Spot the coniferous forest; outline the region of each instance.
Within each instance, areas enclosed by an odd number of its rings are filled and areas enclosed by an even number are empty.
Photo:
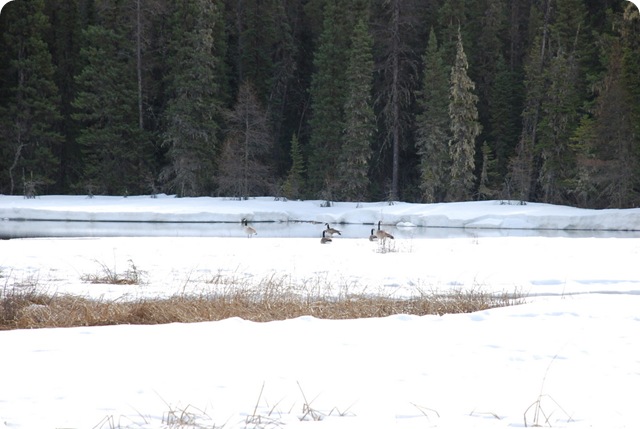
[[[168,193],[180,196],[273,197],[352,201],[383,200],[434,202],[484,199],[511,199],[598,208],[640,206],[640,13],[633,3],[620,0],[16,0],[3,7],[0,19],[0,193],[33,196],[48,194],[118,195]]]

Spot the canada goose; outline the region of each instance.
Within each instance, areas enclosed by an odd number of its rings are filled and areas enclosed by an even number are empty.
[[[321,241],[320,239],[321,244],[331,243],[332,241],[332,239],[328,237],[325,236],[326,231],[323,231]]]
[[[375,231],[372,227],[371,231],[371,235],[369,236],[369,240],[372,241],[377,241],[378,239],[378,238],[374,231]]]
[[[324,231],[331,237],[335,234],[341,235],[341,232],[338,230],[330,227],[329,223],[325,223],[327,229]]]
[[[249,226],[246,218],[243,218],[242,221],[243,229],[244,231],[250,239],[253,235],[257,235],[257,233],[256,229],[251,226]]]
[[[378,224],[378,228],[375,232],[376,236],[380,239],[385,239],[387,238],[394,239],[394,236],[384,230],[381,230],[380,225],[381,225],[381,221],[379,221]]]

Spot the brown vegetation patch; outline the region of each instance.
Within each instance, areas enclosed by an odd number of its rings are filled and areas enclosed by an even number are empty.
[[[350,319],[388,316],[398,314],[421,315],[455,313],[466,313],[519,303],[522,298],[511,294],[497,295],[473,291],[469,292],[461,291],[448,294],[427,293],[411,298],[398,298],[361,294],[334,296],[307,296],[277,289],[229,289],[222,293],[211,293],[199,295],[178,295],[166,298],[151,298],[132,301],[98,300],[69,295],[56,294],[52,296],[36,292],[34,288],[5,288],[0,294],[0,329],[12,329],[130,324],[159,324],[177,322],[186,323],[219,320],[234,317],[260,322],[289,319],[307,315],[327,319]]]

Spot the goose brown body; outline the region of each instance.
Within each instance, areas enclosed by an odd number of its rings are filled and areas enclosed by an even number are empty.
[[[324,232],[330,236],[328,237],[332,237],[334,234],[341,235],[341,234],[340,230],[335,229],[331,227],[330,227],[329,223],[325,223],[326,228]]]
[[[376,236],[380,239],[385,239],[387,238],[394,239],[394,236],[386,231],[381,229],[381,221],[379,221],[378,224],[378,228],[375,232]]]

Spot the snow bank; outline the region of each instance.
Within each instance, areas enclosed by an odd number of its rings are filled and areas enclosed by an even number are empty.
[[[9,220],[94,221],[129,222],[237,222],[244,217],[253,222],[288,222],[295,221],[343,224],[373,224],[379,221],[389,225],[404,226],[411,225],[427,227],[513,229],[606,230],[628,231],[640,230],[640,209],[619,209],[593,210],[537,203],[518,204],[501,201],[426,204],[374,202],[358,203],[337,202],[325,208],[325,202],[316,200],[300,201],[278,201],[271,197],[264,197],[243,201],[220,198],[199,197],[195,198],[177,198],[166,195],[158,195],[155,199],[148,196],[117,197],[113,196],[99,196],[92,198],[84,196],[44,196],[34,199],[27,199],[17,196],[0,196],[0,219]]]

